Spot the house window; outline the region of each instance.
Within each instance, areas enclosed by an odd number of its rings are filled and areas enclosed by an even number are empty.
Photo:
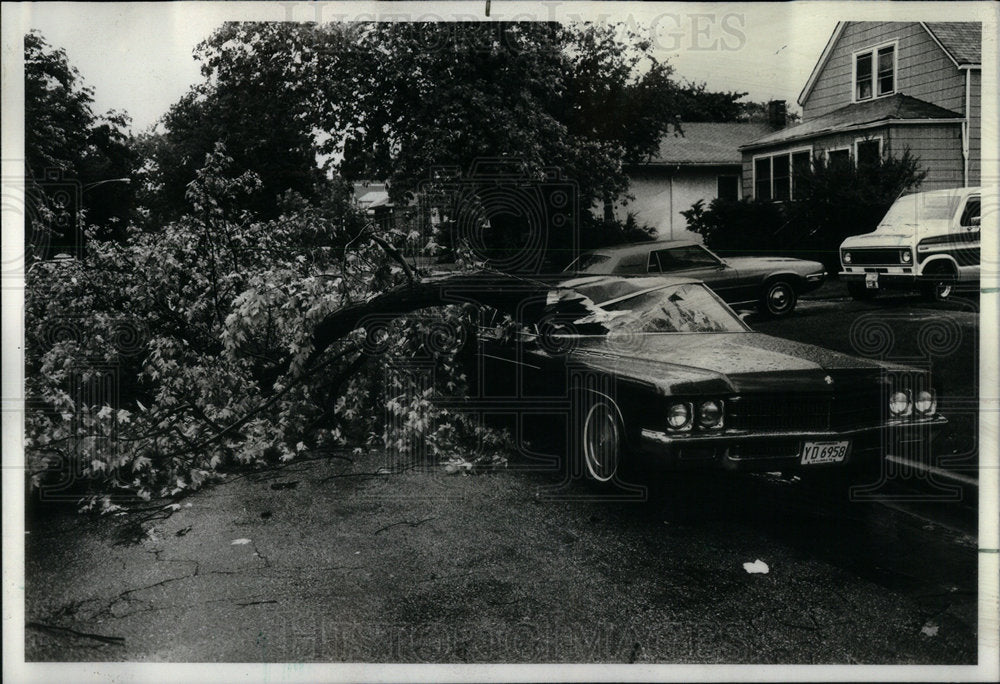
[[[846,166],[850,165],[850,152],[849,148],[841,148],[843,149],[827,150],[827,158],[828,166],[832,168],[833,167],[842,165]]]
[[[858,166],[877,165],[881,158],[881,138],[869,139],[859,140],[855,142],[855,158]]]
[[[717,198],[729,201],[737,201],[739,198],[739,176],[717,176]]]
[[[791,182],[790,155],[785,154],[772,157],[773,199],[781,201],[790,199],[791,195]]]
[[[769,156],[754,158],[754,198],[761,200],[774,200],[783,201],[795,198],[795,175],[809,169],[812,155],[811,149],[802,149]]]
[[[877,56],[878,70],[877,74],[878,82],[878,96],[890,94],[894,92],[895,59],[895,46],[888,46],[877,50]]]
[[[870,52],[856,56],[856,76],[855,99],[860,100],[871,98],[872,94],[872,56]]]
[[[763,200],[768,200],[772,199],[771,186],[771,157],[762,157],[754,160],[754,194],[755,198]]]
[[[895,92],[896,45],[893,43],[855,53],[854,72],[854,100],[858,101],[870,99],[874,96],[881,97]]]

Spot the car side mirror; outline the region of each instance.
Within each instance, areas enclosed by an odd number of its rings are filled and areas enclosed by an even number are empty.
[[[970,219],[970,227],[975,228],[979,228],[981,225],[981,216],[975,216]]]

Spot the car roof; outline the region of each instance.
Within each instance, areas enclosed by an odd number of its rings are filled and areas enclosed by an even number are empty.
[[[586,297],[596,304],[600,304],[648,291],[670,286],[683,284],[702,283],[699,280],[687,277],[658,276],[644,277],[629,277],[601,275],[575,278],[558,283],[556,287],[572,290]]]
[[[611,246],[592,250],[585,253],[590,254],[613,256],[629,256],[637,254],[644,254],[653,249],[663,249],[673,247],[700,245],[698,241],[687,239],[667,239]]]
[[[916,195],[925,196],[963,196],[975,194],[979,194],[981,191],[981,187],[961,187],[957,188],[950,188],[923,192],[911,193],[902,197],[911,197]]]

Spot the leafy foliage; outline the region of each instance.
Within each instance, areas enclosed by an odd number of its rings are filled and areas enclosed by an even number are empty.
[[[317,356],[312,347],[312,329],[328,312],[405,281],[405,270],[367,237],[365,220],[343,203],[319,207],[292,196],[285,198],[286,213],[271,221],[255,221],[240,207],[242,199],[260,187],[257,176],[239,169],[220,145],[208,158],[188,192],[191,212],[156,234],[132,229],[124,241],[93,239],[87,262],[41,263],[28,274],[26,325],[29,411],[26,445],[33,486],[37,487],[75,467],[78,485],[89,487],[94,497],[109,489],[142,498],[175,494],[197,487],[233,464],[256,464],[293,457],[302,450],[340,446],[348,433],[361,442],[372,432],[381,433],[388,369],[416,372],[408,362],[422,353],[436,370],[437,392],[461,393],[463,379],[454,359],[459,345],[438,343],[427,353],[427,334],[416,321],[400,326],[377,354],[365,348],[364,330],[353,332]],[[406,422],[389,441],[427,436],[431,455],[446,449],[462,422],[426,406],[427,394],[403,395],[396,401]],[[438,325],[460,327],[463,312],[449,312]]]
[[[701,200],[682,213],[687,220],[689,229],[703,236],[707,245],[721,253],[751,255],[777,254],[821,260],[832,273],[839,270],[839,246],[846,237],[872,231],[898,197],[919,187],[926,173],[920,170],[918,161],[907,151],[897,158],[887,157],[865,164],[829,164],[824,158],[816,156],[810,169],[796,174],[796,200],[783,203],[750,200],[730,201],[715,199],[707,208]]]

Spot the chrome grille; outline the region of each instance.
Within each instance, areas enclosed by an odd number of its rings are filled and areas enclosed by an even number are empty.
[[[845,251],[851,254],[852,260],[849,266],[858,265],[897,265],[901,263],[900,255],[901,249],[850,249]]]
[[[811,393],[744,395],[730,400],[727,426],[738,429],[757,431],[786,431],[791,430],[814,431],[839,430],[866,427],[879,424],[884,418],[885,392],[878,386],[841,388],[834,393]]]
[[[789,430],[827,430],[829,423],[830,395],[767,394],[742,396],[730,401],[729,426],[740,429],[772,431]]]

